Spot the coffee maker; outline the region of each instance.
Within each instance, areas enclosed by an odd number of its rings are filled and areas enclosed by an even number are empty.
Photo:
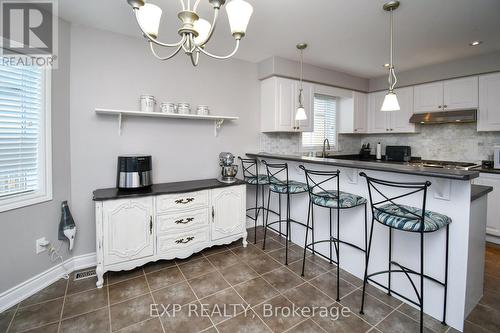
[[[230,184],[236,182],[236,175],[238,171],[238,165],[233,164],[235,158],[233,154],[229,152],[223,152],[219,154],[219,164],[221,167],[221,176],[217,179],[221,182]]]

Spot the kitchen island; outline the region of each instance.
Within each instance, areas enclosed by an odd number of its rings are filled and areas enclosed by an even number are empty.
[[[335,158],[322,158],[264,153],[247,153],[247,156],[272,163],[288,162],[290,179],[305,182],[305,176],[299,165],[315,170],[340,170],[340,190],[363,196],[368,199],[368,191],[365,179],[359,176],[359,172],[365,172],[368,176],[397,182],[421,182],[428,181],[432,183],[428,191],[426,209],[449,216],[452,220],[450,227],[447,316],[446,323],[462,332],[464,320],[482,296],[484,263],[487,194],[492,188],[472,186],[471,181],[479,176],[479,171],[412,166],[404,163],[388,163],[381,161],[357,161]],[[425,273],[444,282],[445,268],[445,245],[446,233],[444,229],[425,235],[424,254]],[[419,234],[396,231],[393,235],[393,259],[414,270],[419,271]],[[349,209],[341,212],[340,223],[340,238],[364,248],[364,209]],[[389,229],[377,223],[374,227],[369,272],[387,270]],[[443,287],[429,280],[425,280],[424,312],[439,320],[442,320],[443,302]],[[340,267],[361,279],[364,273],[364,253],[350,247],[340,245]],[[309,196],[305,193],[292,196],[291,211],[292,218],[306,222]],[[328,209],[315,208],[315,232],[318,238],[329,234]],[[392,274],[392,288],[403,295],[412,299],[416,299],[411,285],[403,274]],[[292,224],[292,242],[304,247],[305,229],[301,226]],[[404,203],[413,206],[422,207],[422,195],[405,198]],[[316,250],[326,255],[330,252],[327,244],[318,244]],[[380,275],[373,278],[379,283],[387,285],[387,275]],[[271,199],[271,205],[277,208],[277,202]],[[371,220],[371,213],[368,208],[368,224]],[[419,285],[418,277],[413,277],[414,282]],[[388,191],[389,196],[397,193]],[[261,173],[266,173],[262,167]]]

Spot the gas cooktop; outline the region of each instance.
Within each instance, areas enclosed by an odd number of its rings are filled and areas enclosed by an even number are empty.
[[[464,170],[470,170],[480,166],[479,164],[463,162],[440,161],[430,160],[415,160],[407,163],[411,166],[422,167],[427,167],[447,169]]]

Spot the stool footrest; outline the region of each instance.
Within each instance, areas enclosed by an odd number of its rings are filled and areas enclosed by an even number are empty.
[[[444,286],[445,284],[445,283],[440,281],[435,278],[425,274],[421,274],[407,267],[402,265],[395,261],[391,261],[390,263],[399,267],[408,273],[420,276],[421,275],[425,278],[438,284]],[[395,270],[391,270],[391,272],[395,272]]]
[[[344,241],[338,239],[334,237],[331,238],[331,239],[315,241],[316,242],[312,242],[306,245],[306,247],[311,247],[311,246],[319,243],[323,243],[327,242],[332,243],[339,243],[350,246],[359,250],[365,253],[366,253],[366,250],[354,244]]]
[[[312,227],[305,224],[301,222],[297,221],[293,219],[290,219],[289,222],[290,222],[301,225],[307,228],[312,229]],[[285,223],[288,221],[286,220],[275,220],[277,221],[268,222],[267,225],[268,226],[278,223]]]
[[[396,295],[409,302],[415,305],[416,306],[420,307],[421,305],[420,303],[409,298],[391,289],[391,294],[392,294]],[[368,277],[367,276],[367,281],[377,285],[386,290],[389,291],[389,288],[386,286]]]

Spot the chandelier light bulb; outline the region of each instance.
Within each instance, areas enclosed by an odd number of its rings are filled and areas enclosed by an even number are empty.
[[[385,97],[381,108],[381,111],[398,111],[400,110],[400,106],[397,97],[395,93],[391,91],[389,91]]]
[[[228,17],[231,31],[232,35],[236,38],[240,38],[244,36],[246,32],[248,24],[253,12],[253,7],[247,2],[243,0],[233,0],[226,5],[226,10]]]
[[[211,24],[206,20],[201,18],[194,22],[194,28],[198,33],[198,37],[195,37],[194,40],[197,45],[201,45],[205,43],[208,39],[211,28]]]
[[[139,23],[144,31],[152,37],[157,39],[158,35],[159,27],[162,13],[162,9],[156,5],[148,3],[145,3],[143,7],[139,7],[138,12],[138,17]]]

